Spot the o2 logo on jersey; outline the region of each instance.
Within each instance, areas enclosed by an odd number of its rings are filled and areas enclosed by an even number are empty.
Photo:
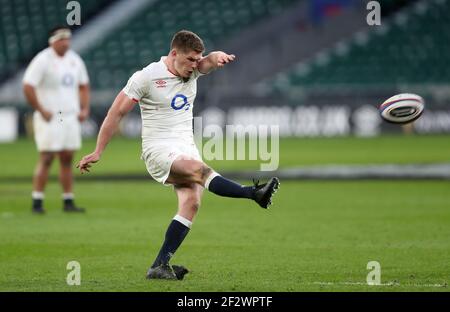
[[[171,102],[171,107],[175,110],[185,109],[185,111],[189,110],[190,106],[190,105],[186,96],[182,94],[179,94],[175,95]]]
[[[74,85],[74,77],[70,74],[64,74],[64,76],[62,78],[62,85],[69,87]]]

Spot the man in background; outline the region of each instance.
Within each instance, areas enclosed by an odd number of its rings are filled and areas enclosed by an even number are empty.
[[[53,29],[49,35],[49,46],[34,57],[26,70],[23,80],[23,88],[26,99],[34,110],[33,120],[34,134],[36,145],[39,152],[39,158],[33,178],[32,211],[41,214],[45,212],[43,204],[44,192],[53,159],[57,156],[60,161],[59,179],[63,190],[63,210],[67,212],[83,212],[84,209],[77,207],[74,202],[72,164],[74,152],[81,148],[81,131],[80,122],[85,121],[89,114],[89,105],[90,91],[88,74],[84,63],[78,54],[70,50],[71,30],[67,27],[61,26]]]

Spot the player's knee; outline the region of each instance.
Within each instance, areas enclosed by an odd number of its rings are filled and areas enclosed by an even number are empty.
[[[70,160],[64,159],[66,160],[61,160],[60,162],[62,167],[67,168],[71,167],[72,165],[72,160]]]
[[[191,181],[200,184],[202,183],[205,172],[207,172],[209,168],[205,165],[203,163],[196,161],[192,161],[189,165],[186,169],[187,169],[188,176],[190,177]]]
[[[204,164],[199,162],[198,164],[197,162],[193,168],[193,170],[192,175],[195,181],[195,183],[202,184],[203,184],[207,177],[211,174],[212,171],[213,170]]]
[[[49,168],[53,162],[54,156],[53,154],[46,154],[42,156],[41,161],[41,166],[45,168]]]
[[[60,160],[61,166],[66,167],[71,167],[73,160],[73,154],[71,153],[66,152],[62,152],[59,156],[60,156]]]

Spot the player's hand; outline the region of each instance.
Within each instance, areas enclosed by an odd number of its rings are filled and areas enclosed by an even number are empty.
[[[231,62],[234,61],[235,57],[235,55],[233,54],[227,54],[223,52],[219,52],[217,56],[217,67],[222,67],[226,64]]]
[[[79,168],[79,169],[82,174],[85,172],[90,172],[89,168],[91,167],[91,164],[98,162],[100,158],[100,156],[98,153],[94,152],[92,153],[87,155],[82,158],[79,162],[76,167]]]
[[[81,122],[85,121],[88,118],[89,112],[84,110],[81,110],[78,116],[78,120]]]
[[[52,118],[53,114],[51,112],[44,109],[41,109],[39,112],[44,119],[45,121],[49,122]]]

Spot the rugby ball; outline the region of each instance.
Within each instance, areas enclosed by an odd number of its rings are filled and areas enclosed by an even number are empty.
[[[398,124],[405,124],[413,121],[419,118],[423,112],[425,104],[423,98],[418,95],[409,93],[402,93],[394,96],[388,99],[383,103],[379,107],[380,114],[383,119],[388,122]]]

